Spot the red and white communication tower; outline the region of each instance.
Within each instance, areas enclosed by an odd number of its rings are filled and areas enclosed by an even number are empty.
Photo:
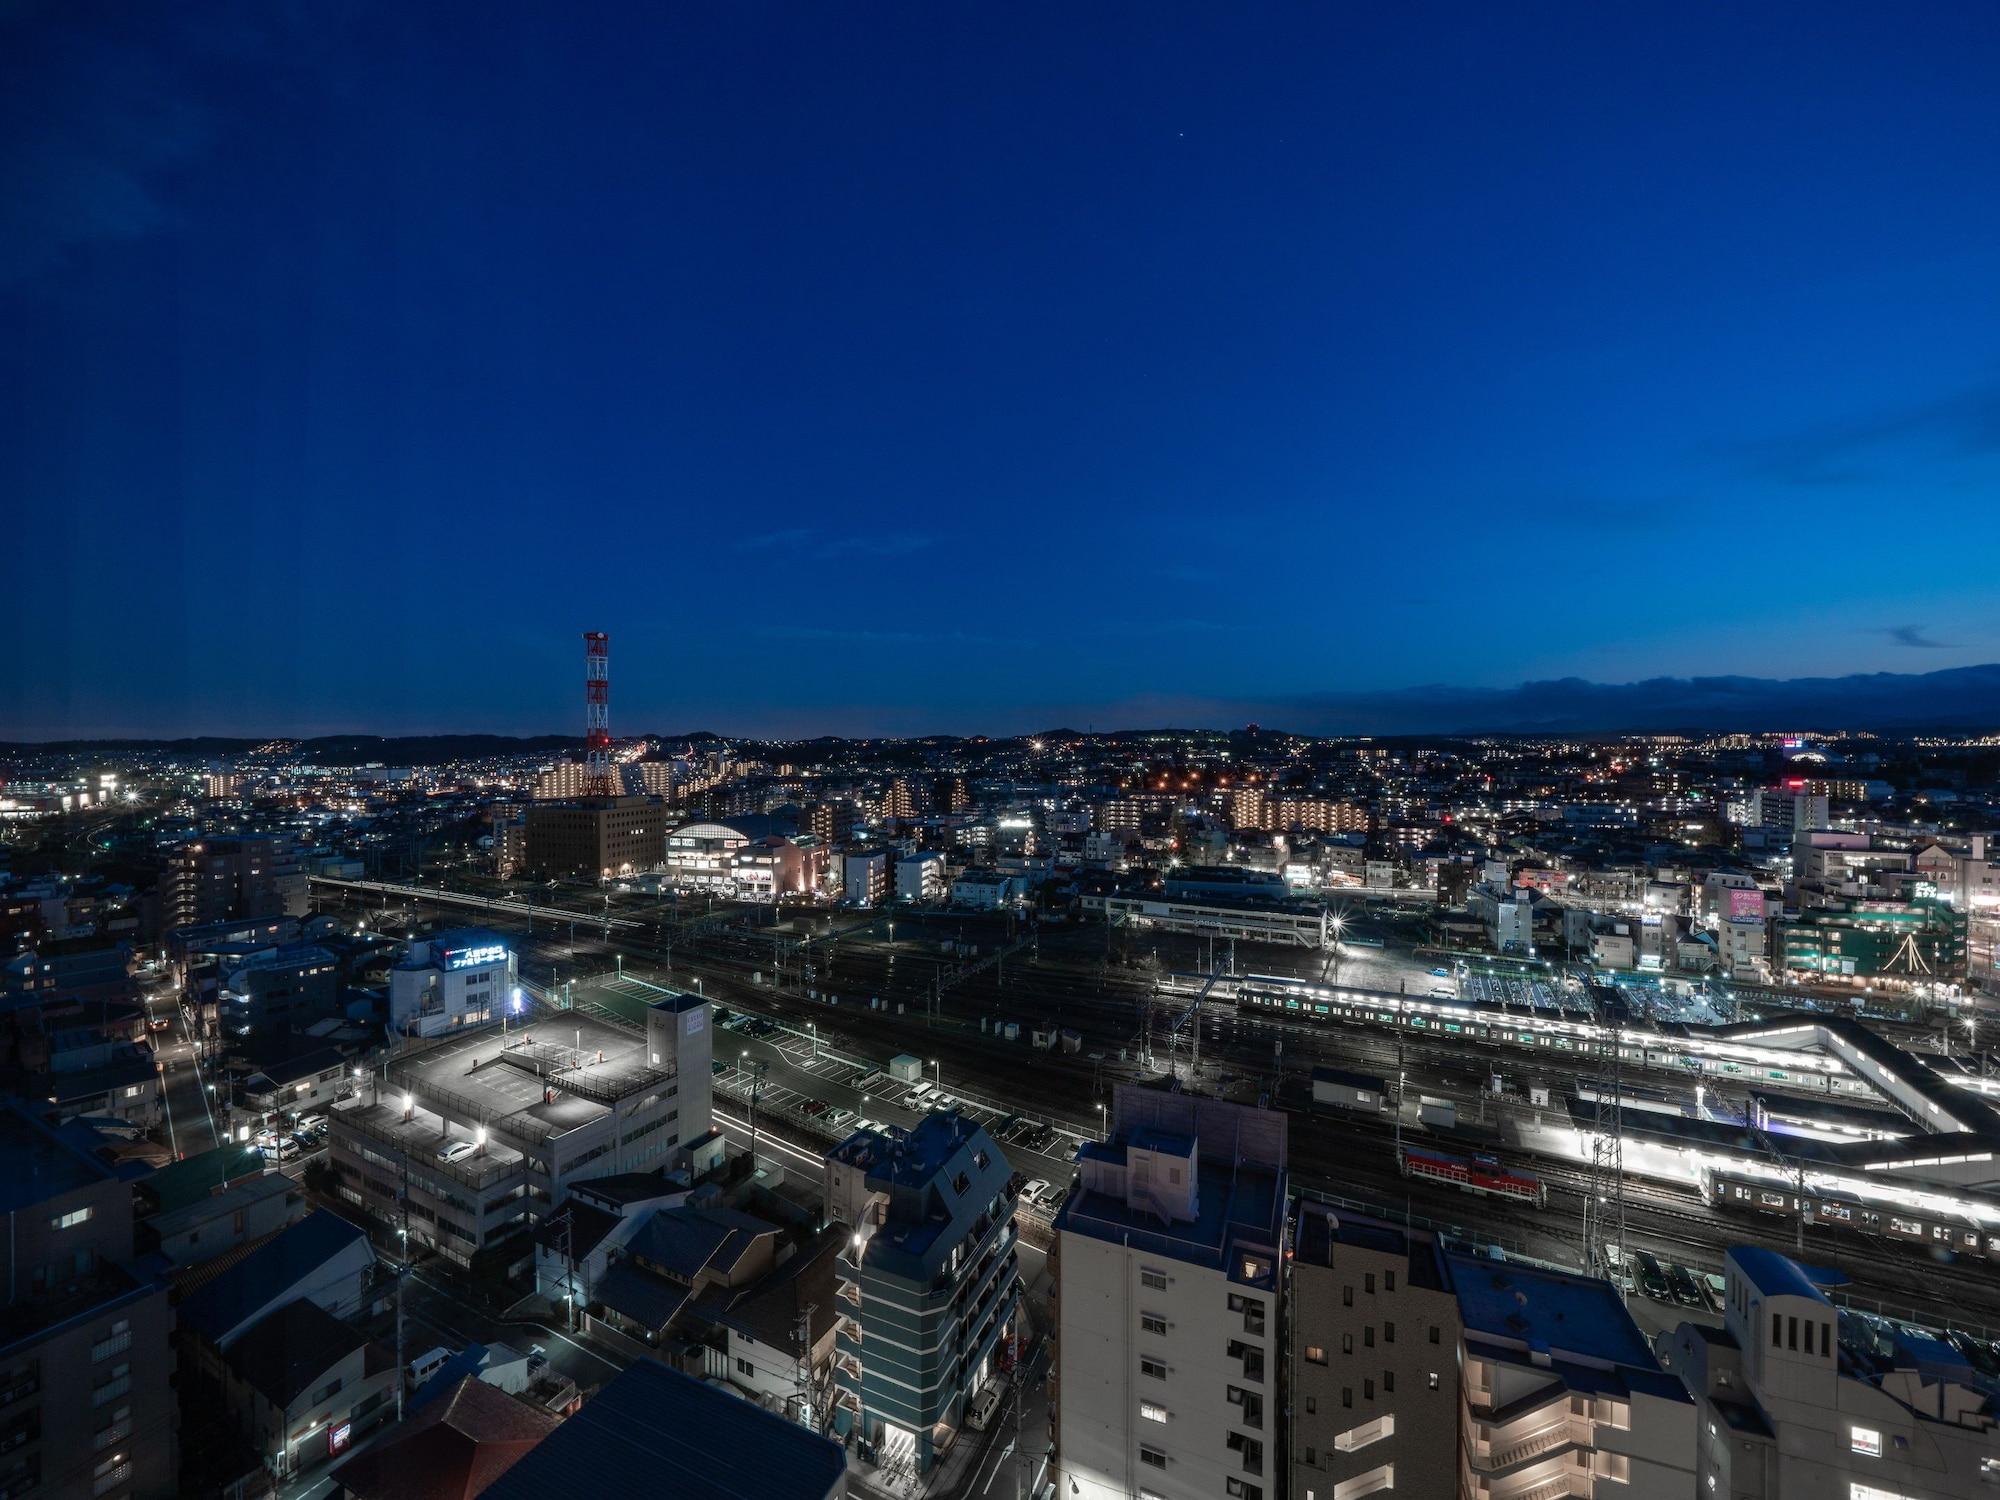
[[[586,796],[609,797],[615,794],[611,757],[611,740],[608,728],[608,634],[604,632],[585,632],[586,758]]]

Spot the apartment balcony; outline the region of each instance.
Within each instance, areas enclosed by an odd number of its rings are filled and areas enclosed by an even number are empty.
[[[863,1331],[858,1321],[851,1316],[841,1315],[836,1318],[835,1330],[837,1351],[859,1353],[863,1346]]]
[[[842,1278],[837,1282],[836,1297],[847,1303],[858,1311],[862,1305],[862,1297],[858,1284],[852,1280]]]

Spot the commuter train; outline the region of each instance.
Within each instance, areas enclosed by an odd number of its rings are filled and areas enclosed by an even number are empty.
[[[1281,977],[1250,975],[1238,981],[1234,1005],[1240,1015],[1314,1025],[1363,1026],[1509,1048],[1594,1057],[1615,1036],[1621,1061],[1628,1066],[1874,1101],[1875,1091],[1833,1059],[1821,1055],[1690,1036],[1678,1036],[1635,1026],[1611,1027],[1568,1015],[1507,1013],[1497,1007],[1453,999],[1376,993]],[[1175,976],[1163,987],[1177,991],[1184,976]]]
[[[1795,1185],[1712,1167],[1703,1172],[1702,1195],[1712,1207],[1730,1212],[1794,1221],[1800,1217],[1802,1200],[1808,1225],[1844,1234],[1862,1235],[1985,1262],[2000,1262],[2000,1226],[1980,1226],[1961,1214],[1943,1214],[1897,1205],[1865,1202],[1851,1194],[1835,1190],[1808,1188],[1802,1199]]]
[[[1547,1189],[1535,1174],[1506,1166],[1491,1156],[1463,1158],[1421,1148],[1407,1147],[1403,1150],[1400,1165],[1401,1175],[1451,1184],[1469,1192],[1545,1206],[1547,1201]]]

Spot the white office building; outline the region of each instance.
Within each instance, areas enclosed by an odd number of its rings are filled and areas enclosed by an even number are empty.
[[[435,1037],[498,1019],[514,1001],[518,975],[516,956],[500,936],[487,930],[467,928],[438,933],[427,939],[411,942],[409,951],[390,973],[390,1013],[392,1030],[404,1036]]]
[[[949,883],[944,855],[937,851],[926,851],[898,858],[894,866],[897,901],[928,904],[943,900],[949,888]]]

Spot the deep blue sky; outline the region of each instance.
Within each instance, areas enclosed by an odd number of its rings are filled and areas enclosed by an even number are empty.
[[[0,36],[0,474],[5,496],[0,734],[570,729],[580,721],[580,630],[613,632],[613,730],[916,731],[1201,718],[1329,690],[1722,672],[1780,676],[1945,667],[2000,658],[2000,5],[910,5],[9,6]]]

